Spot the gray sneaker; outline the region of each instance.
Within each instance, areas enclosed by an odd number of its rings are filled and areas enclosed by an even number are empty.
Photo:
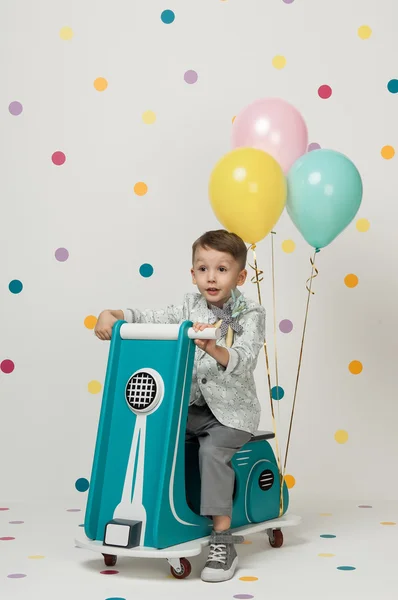
[[[245,537],[232,535],[230,530],[222,532],[215,532],[213,529],[209,542],[210,546],[209,555],[205,566],[201,574],[201,580],[208,582],[220,582],[228,580],[232,578],[236,569],[238,562],[238,558],[234,543],[243,543]]]

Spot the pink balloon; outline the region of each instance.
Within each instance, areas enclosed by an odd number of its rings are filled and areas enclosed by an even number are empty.
[[[236,116],[232,128],[232,145],[233,149],[240,147],[251,147],[263,150],[275,158],[286,174],[297,159],[306,152],[308,144],[308,133],[306,124],[300,113],[290,103],[278,98],[265,98],[257,100],[246,107]]]

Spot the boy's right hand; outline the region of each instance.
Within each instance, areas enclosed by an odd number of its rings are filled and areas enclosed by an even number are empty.
[[[118,319],[114,316],[110,310],[104,310],[99,316],[95,327],[94,332],[97,337],[102,340],[110,340],[112,333],[112,328],[114,324]]]

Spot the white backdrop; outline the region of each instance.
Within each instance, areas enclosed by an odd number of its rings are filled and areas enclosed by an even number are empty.
[[[311,142],[346,153],[361,171],[365,197],[358,218],[369,219],[370,230],[359,233],[355,222],[316,258],[320,273],[314,284],[288,471],[297,481],[291,492],[292,502],[314,497],[351,499],[361,503],[397,497],[396,471],[398,406],[396,397],[397,315],[396,158],[383,159],[382,147],[397,145],[397,95],[388,91],[387,82],[398,77],[397,6],[395,0],[297,0],[290,4],[281,0],[174,0],[167,7],[162,0],[60,2],[8,0],[0,5],[0,42],[2,81],[0,88],[1,236],[0,435],[0,501],[73,499],[83,501],[86,495],[74,489],[76,480],[90,475],[101,397],[92,381],[103,384],[109,345],[94,338],[89,318],[105,308],[156,307],[181,301],[184,293],[193,290],[189,275],[191,244],[203,231],[219,227],[206,198],[209,174],[216,161],[230,149],[231,118],[242,108],[257,97],[279,96],[294,104],[306,118]],[[286,395],[279,405],[279,433],[284,447],[291,405],[306,298],[305,282],[310,273],[310,249],[284,213],[274,237],[277,281],[277,325],[283,318],[293,321],[292,333],[278,333],[279,378]],[[269,238],[258,244],[258,264],[264,271],[263,302],[268,311],[268,335],[271,359],[274,354]],[[257,371],[258,389],[264,408],[261,427],[272,428],[262,354]],[[165,25],[159,16],[165,8],[175,11],[175,22]],[[327,83],[334,91],[329,99],[320,99],[317,88]],[[155,268],[152,277],[142,277],[138,269],[147,262]],[[353,376],[347,367],[354,360],[362,362],[363,372]],[[356,274],[360,283],[353,289],[343,283],[347,274]],[[271,62],[276,55],[286,56],[286,67],[277,70]],[[372,36],[361,40],[357,28],[371,24]],[[348,431],[348,442],[339,445],[334,438],[338,430]],[[199,75],[195,84],[185,83],[184,74],[191,69]],[[58,151],[65,153],[65,164],[53,165],[52,154]],[[141,196],[133,192],[137,182],[145,182],[149,191]],[[286,239],[295,241],[295,252],[286,253],[281,246]],[[256,299],[256,287],[248,280],[243,291]],[[58,248],[68,249],[68,260],[58,260],[55,255]],[[107,79],[107,89],[97,92],[98,77]],[[148,111],[155,113],[156,120],[148,125]]]

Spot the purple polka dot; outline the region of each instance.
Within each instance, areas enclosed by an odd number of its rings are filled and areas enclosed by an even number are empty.
[[[67,509],[67,512],[81,512],[81,509]]]
[[[286,334],[291,332],[293,328],[293,324],[290,320],[286,319],[285,319],[281,321],[279,325],[279,328],[281,332]]]
[[[360,505],[357,507],[362,508],[372,508],[372,506],[370,505]]]
[[[308,152],[312,152],[310,151],[321,149],[321,147],[319,143],[313,142],[308,145]]]
[[[59,261],[61,262],[65,262],[69,257],[69,253],[67,249],[63,248],[58,248],[55,252],[55,258]]]
[[[10,524],[22,524],[25,522],[23,521],[9,521]]]
[[[195,84],[198,79],[198,75],[196,71],[192,70],[189,70],[185,72],[184,77],[185,82],[189,84]]]
[[[286,4],[291,4],[295,1],[293,0],[284,0],[282,1]]]
[[[254,596],[249,594],[237,594],[232,597],[241,600],[248,600],[254,598]]]
[[[21,114],[23,110],[23,107],[21,103],[17,101],[14,101],[10,103],[9,107],[9,111],[13,116],[17,116]]]
[[[25,578],[27,576],[26,574],[18,573],[13,573],[15,574],[10,574],[6,577],[13,579]]]

